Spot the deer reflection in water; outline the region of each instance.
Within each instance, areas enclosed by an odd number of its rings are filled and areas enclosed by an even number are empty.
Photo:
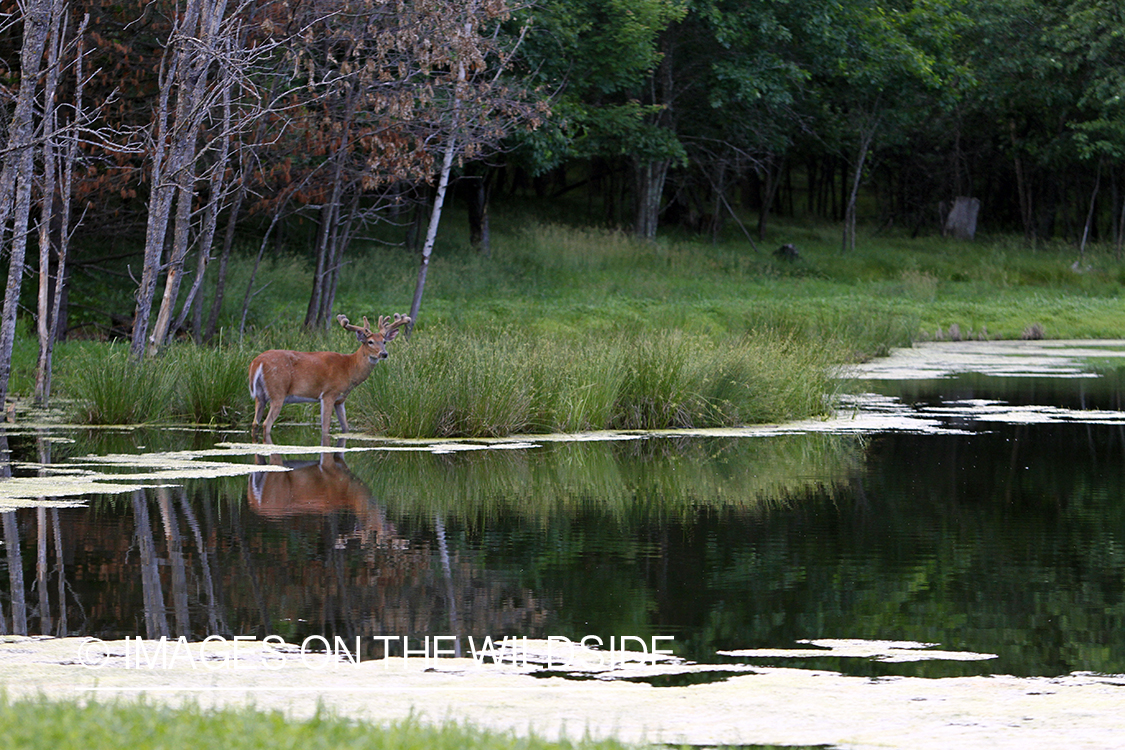
[[[383,508],[375,503],[368,487],[349,470],[340,453],[323,452],[318,460],[283,461],[281,455],[273,454],[267,459],[270,465],[287,467],[289,471],[256,472],[249,475],[247,497],[250,510],[265,518],[275,520],[304,515],[328,515],[339,512],[350,512],[356,516],[354,531],[338,534],[335,546],[343,549],[351,540],[358,540],[363,548],[406,549],[408,540],[398,537],[396,527],[387,520]]]

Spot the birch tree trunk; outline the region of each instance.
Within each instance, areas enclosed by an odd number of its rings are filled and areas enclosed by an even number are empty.
[[[207,96],[208,72],[222,45],[222,27],[226,10],[226,0],[189,0],[171,35],[172,51],[170,68],[161,79],[160,96],[155,120],[151,188],[143,272],[137,295],[131,351],[139,359],[147,350],[152,355],[162,346],[171,328],[172,314],[178,298],[184,262],[190,246],[192,210],[199,153],[198,141],[203,124],[212,108]],[[164,290],[158,314],[150,335],[148,329],[158,278],[161,271],[166,272]],[[171,253],[167,265],[162,265],[164,246],[174,201],[176,206]],[[176,109],[171,113],[169,106],[174,91]],[[223,76],[223,86],[230,86],[230,76]]]
[[[20,86],[9,130],[8,146],[0,173],[0,234],[10,218],[14,219],[9,257],[9,270],[0,322],[0,421],[6,420],[6,411],[2,408],[7,397],[11,368],[11,357],[14,344],[17,312],[25,258],[33,176],[33,163],[35,140],[34,103],[42,60],[50,28],[52,0],[29,0],[24,6],[24,31],[21,58]]]
[[[857,204],[858,194],[862,179],[864,164],[876,131],[879,117],[873,116],[867,126],[861,129],[859,150],[850,192],[846,206],[844,221],[844,228],[842,244],[842,251],[855,250],[856,243]]]
[[[220,151],[210,175],[210,199],[206,207],[203,224],[197,243],[197,261],[196,272],[188,294],[177,317],[170,330],[174,332],[181,329],[193,307],[200,311],[199,318],[201,318],[201,308],[195,306],[194,303],[201,287],[206,269],[211,259],[211,249],[218,222],[218,215],[222,208],[227,193],[226,168],[231,146],[231,113],[230,86],[226,84],[223,88],[223,115],[220,126]],[[194,327],[194,336],[197,344],[202,340],[201,322],[197,321]]]
[[[409,317],[410,321],[406,327],[405,334],[408,339],[417,321],[429,264],[435,242],[454,157],[456,152],[458,127],[460,120],[460,105],[454,91],[451,125],[439,175],[439,179],[426,236],[421,255],[421,261]],[[466,77],[464,63],[458,63],[458,82],[464,84]]]
[[[198,32],[193,23],[186,27],[191,38],[183,40],[181,49],[188,55],[189,64],[179,66],[184,75],[178,86],[174,147],[177,153],[175,178],[176,208],[172,253],[166,271],[164,292],[150,339],[149,353],[154,354],[161,348],[172,331],[171,322],[183,277],[183,267],[191,244],[192,214],[198,159],[198,140],[208,109],[205,100],[209,69],[220,44],[218,37],[226,6],[226,0],[192,0],[192,4],[198,5]],[[229,91],[230,79],[224,76],[223,90]],[[212,194],[210,201],[221,201],[221,196]],[[191,50],[192,42],[197,42],[200,49]],[[209,252],[209,247],[200,246],[200,252]],[[217,164],[214,168],[221,171],[225,164]]]
[[[52,226],[56,220],[55,198],[56,192],[58,111],[55,99],[59,81],[63,45],[66,32],[63,22],[65,7],[62,0],[53,0],[48,47],[48,64],[43,102],[42,126],[44,135],[42,148],[43,174],[38,234],[39,252],[39,281],[37,305],[37,331],[39,342],[34,399],[36,404],[46,406],[49,400],[51,357],[57,324],[52,326],[52,293],[56,298],[61,294],[62,276],[57,270],[53,290],[51,280],[52,244]]]
[[[445,150],[437,188],[432,209],[426,237],[422,250],[420,267],[410,313],[410,320],[405,333],[408,338],[417,320],[424,290],[430,258],[432,254],[447,188],[455,151],[456,143],[455,137],[451,132]]]
[[[670,159],[636,161],[633,166],[635,197],[634,215],[635,219],[634,232],[636,236],[650,241],[655,239],[665,179],[670,163]]]
[[[150,188],[142,275],[138,286],[131,347],[132,357],[139,359],[144,355],[149,324],[149,318],[161,267],[169,214],[174,194],[172,185],[165,184],[165,166],[168,154],[167,134],[169,102],[178,56],[173,56],[170,69],[161,70],[160,83],[160,94],[155,117],[156,131],[153,144],[152,165],[150,173]]]
[[[340,247],[338,227],[341,220],[341,204],[344,198],[345,184],[347,180],[346,171],[353,122],[356,113],[357,97],[354,92],[347,98],[338,144],[332,160],[333,171],[331,192],[327,204],[321,209],[321,219],[317,240],[317,259],[312,288],[304,322],[305,327],[311,329],[325,329],[332,321],[331,308],[334,303],[334,294],[331,290],[333,274],[338,268],[342,251]]]
[[[1095,181],[1090,200],[1090,203],[1079,247],[1079,255],[1080,259],[1084,259],[1085,249],[1094,218],[1100,184],[1102,167],[1104,160],[1104,156],[1099,158],[1096,172]]]
[[[239,175],[238,187],[227,220],[223,246],[219,259],[218,270],[215,279],[215,289],[202,339],[206,342],[210,341],[216,333],[224,299],[228,264],[234,242],[236,226],[246,194],[246,183],[245,166],[243,166]]]
[[[66,151],[63,161],[61,175],[61,205],[58,218],[58,246],[56,250],[56,262],[55,283],[48,313],[49,327],[46,343],[46,353],[41,357],[42,381],[42,406],[48,406],[51,387],[53,364],[53,349],[55,342],[59,340],[62,316],[62,302],[66,295],[70,232],[70,223],[74,168],[79,156],[80,128],[86,117],[83,105],[85,52],[84,39],[89,20],[89,14],[85,14],[77,32],[77,48],[75,64],[76,82],[71,125],[66,140]],[[65,609],[62,623],[65,623]]]

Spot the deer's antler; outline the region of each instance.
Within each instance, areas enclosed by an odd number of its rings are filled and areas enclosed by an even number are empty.
[[[386,341],[390,341],[398,334],[398,330],[403,326],[408,325],[411,321],[410,316],[395,313],[392,319],[385,316],[380,316],[378,320],[378,327],[382,332]]]
[[[355,332],[365,332],[369,333],[370,329],[367,317],[366,316],[362,319],[364,324],[362,327],[350,324],[349,320],[346,315],[340,313],[337,317],[337,321],[347,330]]]

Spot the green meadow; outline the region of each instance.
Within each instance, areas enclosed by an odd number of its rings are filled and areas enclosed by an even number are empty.
[[[719,242],[675,233],[651,244],[617,231],[545,223],[515,214],[495,217],[491,252],[486,256],[468,248],[453,214],[434,254],[420,315],[411,339],[392,342],[389,357],[347,400],[353,428],[397,437],[487,436],[581,430],[724,426],[796,419],[829,412],[839,384],[831,376],[832,365],[880,356],[891,348],[937,338],[1116,338],[1125,330],[1125,263],[1108,247],[1093,245],[1081,255],[1064,243],[1030,248],[1011,236],[986,237],[970,242],[882,233],[863,235],[856,251],[841,252],[838,226],[809,224],[775,225],[770,240],[753,245],[731,229]],[[144,365],[130,361],[123,343],[66,342],[57,349],[54,393],[75,420],[104,424],[185,421],[204,424],[247,425],[253,412],[246,385],[246,364],[266,348],[353,350],[354,337],[338,328],[313,332],[301,329],[311,272],[306,258],[293,252],[267,256],[258,272],[245,330],[239,331],[242,299],[253,263],[249,252],[232,262],[220,345],[205,348],[180,342]],[[334,308],[353,319],[409,310],[418,259],[400,247],[353,246]],[[32,390],[35,344],[29,335],[17,343],[12,388],[18,396]],[[282,421],[316,422],[316,407],[291,405],[282,412]],[[779,259],[772,251],[785,242],[798,247],[797,260]]]

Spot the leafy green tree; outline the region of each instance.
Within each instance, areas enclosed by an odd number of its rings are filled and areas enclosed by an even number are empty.
[[[611,164],[610,174],[628,168],[634,181],[633,224],[638,235],[651,238],[655,233],[655,219],[668,166],[686,155],[671,125],[670,90],[663,77],[668,64],[661,36],[672,22],[684,16],[685,8],[676,0],[547,0],[526,14],[534,21],[524,46],[524,62],[543,88],[554,93],[552,124],[523,144],[519,152],[533,173],[543,173],[571,160]],[[608,191],[612,213],[613,188]]]
[[[812,1],[744,3],[733,0],[693,0],[688,5],[690,12],[674,29],[675,118],[679,135],[690,155],[690,165],[678,174],[677,193],[690,205],[689,213],[711,217],[711,230],[717,231],[722,214],[735,215],[725,194],[733,179],[742,179],[751,170],[765,178],[765,194],[762,198],[758,234],[764,236],[766,220],[789,151],[800,134],[810,132],[806,101],[810,96],[810,71],[825,33],[823,5]]]
[[[1001,154],[1014,173],[1019,222],[1029,243],[1051,236],[1063,175],[1074,154],[1074,133],[1065,123],[1077,119],[1077,79],[1067,68],[1065,55],[1055,30],[1065,17],[1064,5],[1036,0],[969,0],[966,11],[974,20],[963,36],[964,58],[976,82],[967,101],[971,126],[989,141],[988,151]]]
[[[1085,119],[1072,124],[1079,156],[1087,160],[1096,158],[1098,163],[1095,182],[1094,197],[1100,183],[1101,167],[1107,160],[1120,167],[1125,161],[1125,7],[1120,3],[1109,0],[1074,0],[1055,31],[1062,49],[1069,54],[1072,68],[1078,73],[1082,88],[1078,106]],[[1117,252],[1120,257],[1125,239],[1125,202],[1117,209],[1116,200],[1113,209]],[[1088,234],[1094,210],[1094,201],[1092,197],[1083,238]]]
[[[947,80],[957,71],[957,65],[947,53],[965,20],[952,0],[920,0],[899,5],[878,0],[870,0],[834,7],[833,21],[817,60],[817,86],[825,102],[825,116],[832,120],[831,128],[840,134],[842,148],[850,149],[852,165],[846,202],[843,250],[855,249],[857,201],[869,157],[878,137],[892,135],[909,127],[912,116],[920,111],[919,98],[932,99],[939,96]]]

